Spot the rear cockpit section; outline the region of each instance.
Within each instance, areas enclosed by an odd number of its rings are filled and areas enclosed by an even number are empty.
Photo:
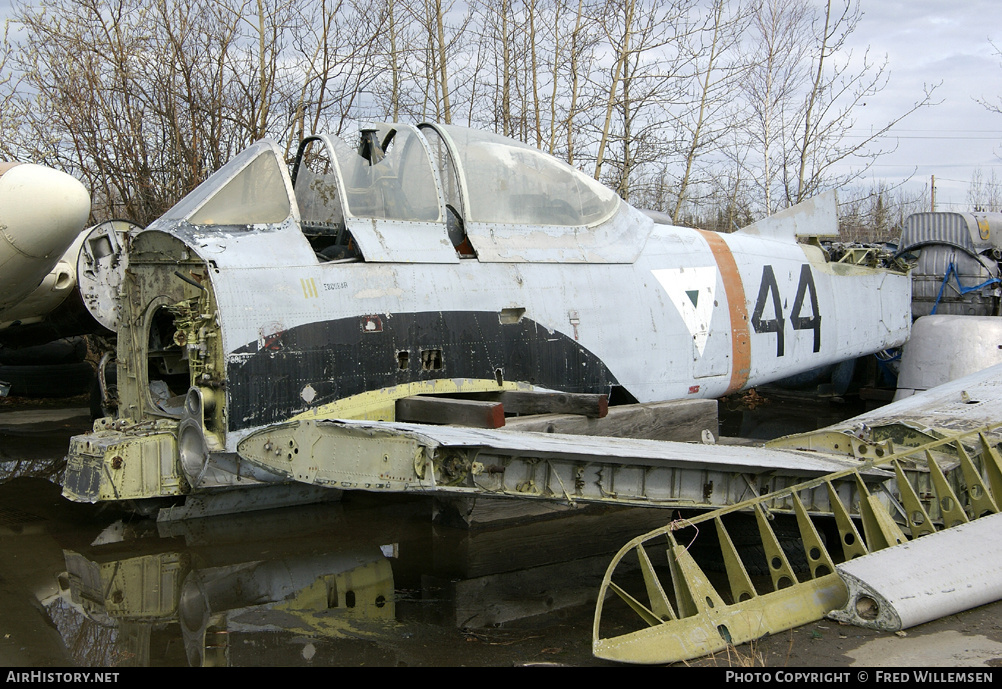
[[[587,227],[597,225],[611,218],[620,205],[620,199],[613,191],[580,171],[533,147],[495,134],[447,125],[423,125],[423,130],[430,138],[439,137],[448,142],[457,160],[453,164],[468,201],[466,212],[470,222],[518,226]]]
[[[433,165],[434,157],[424,136],[412,125],[384,125],[362,128],[358,146],[353,148],[337,137],[322,135],[307,138],[301,143],[292,175],[295,197],[300,209],[303,231],[320,261],[352,259],[381,262],[404,262],[451,263],[457,261],[457,245],[448,235],[447,212],[438,170]]]

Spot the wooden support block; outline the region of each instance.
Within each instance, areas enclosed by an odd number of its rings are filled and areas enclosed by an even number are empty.
[[[504,408],[501,402],[457,399],[429,396],[413,396],[397,400],[395,406],[395,419],[398,421],[435,424],[451,424],[479,428],[499,428],[505,426]]]
[[[500,400],[507,413],[526,414],[558,413],[583,415],[589,418],[604,418],[608,412],[608,396],[604,394],[522,391],[505,391],[500,393]]]
[[[708,430],[718,438],[718,405],[716,400],[699,399],[616,406],[609,408],[607,416],[602,419],[586,418],[580,415],[548,414],[507,418],[506,428],[517,430],[603,436],[627,437],[688,442],[701,441],[703,430]]]

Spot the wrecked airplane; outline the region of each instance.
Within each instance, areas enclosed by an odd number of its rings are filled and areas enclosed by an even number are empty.
[[[484,465],[474,460],[383,456],[387,467],[356,454],[319,457],[310,433],[327,430],[352,442],[397,434],[402,400],[463,398],[471,404],[548,392],[589,395],[615,403],[717,397],[788,375],[902,344],[910,332],[910,282],[906,273],[828,261],[817,238],[838,233],[834,194],[823,195],[729,235],[659,224],[596,181],[534,148],[502,137],[449,125],[379,125],[363,130],[359,147],[324,134],[303,140],[290,175],[278,145],[265,139],[244,150],[155,223],[129,237],[127,278],[121,284],[117,415],[96,421],[94,432],[72,439],[63,493],[75,501],[170,499],[268,484],[309,483],[328,488],[426,490],[446,484],[471,490]],[[273,430],[292,433],[305,427],[302,445],[295,438],[267,436]],[[319,466],[338,465],[325,482],[317,480]]]
[[[16,163],[0,163],[0,279],[0,328],[8,327],[11,322],[50,310],[51,293],[62,297],[70,281],[68,276],[53,271],[60,259],[83,230],[90,211],[90,197],[83,185],[68,174],[39,165]]]
[[[90,196],[82,184],[70,175],[41,165],[3,162],[0,166],[0,348],[38,344],[55,338],[50,328],[43,324],[68,301],[76,286],[76,256],[84,239],[84,227],[90,212]],[[12,364],[6,352],[0,351],[0,397],[14,389],[15,394],[23,394],[37,367]],[[80,364],[85,374],[91,375],[87,365]],[[82,305],[78,313],[90,319]]]
[[[106,221],[92,227],[85,227],[91,208],[90,196],[83,184],[69,174],[36,164],[0,163],[0,393],[28,396],[63,396],[89,391],[94,369],[82,360],[88,348],[80,336],[92,334],[111,335],[117,331],[117,289],[124,272],[121,243],[135,224],[119,220]]]
[[[90,212],[90,196],[82,184],[68,174],[39,165],[16,163],[0,163],[0,336],[25,325],[40,321],[63,302],[75,286],[75,260],[72,267],[63,258],[83,241],[83,231]]]

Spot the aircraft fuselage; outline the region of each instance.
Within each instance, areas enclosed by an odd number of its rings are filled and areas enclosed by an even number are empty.
[[[374,156],[359,164],[353,152],[326,136],[313,140],[321,151],[304,148],[292,179],[283,166],[277,146],[263,141],[224,168],[166,216],[132,238],[118,349],[120,407],[106,434],[144,424],[159,436],[134,443],[132,450],[149,466],[181,465],[181,474],[131,489],[138,498],[273,479],[235,465],[239,441],[262,428],[296,419],[327,418],[393,420],[395,400],[417,394],[454,394],[529,389],[600,393],[641,402],[692,397],[715,397],[903,343],[909,333],[910,280],[902,273],[827,262],[820,247],[797,243],[797,235],[825,235],[837,230],[833,197],[818,199],[730,235],[657,224],[578,172],[521,145],[485,135],[485,142],[458,128],[397,126],[385,140],[396,139],[386,161]],[[121,451],[120,439],[94,436],[80,438],[76,453],[93,457]],[[424,153],[431,162],[425,183],[430,205],[409,190],[407,172]],[[488,153],[501,160],[501,172],[486,175]],[[444,146],[450,156],[433,155]],[[543,221],[527,223],[533,212]]]

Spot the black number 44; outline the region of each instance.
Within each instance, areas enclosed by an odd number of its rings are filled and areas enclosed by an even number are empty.
[[[784,356],[785,324],[780,293],[772,265],[764,265],[759,292],[751,321],[756,333],[777,333],[777,357]],[[790,318],[794,330],[812,330],[814,334],[813,351],[819,353],[821,344],[821,317],[813,275],[809,265],[805,264],[801,267],[799,283]],[[764,320],[762,317],[770,296],[775,317]],[[804,300],[810,296],[811,316],[802,315]]]

